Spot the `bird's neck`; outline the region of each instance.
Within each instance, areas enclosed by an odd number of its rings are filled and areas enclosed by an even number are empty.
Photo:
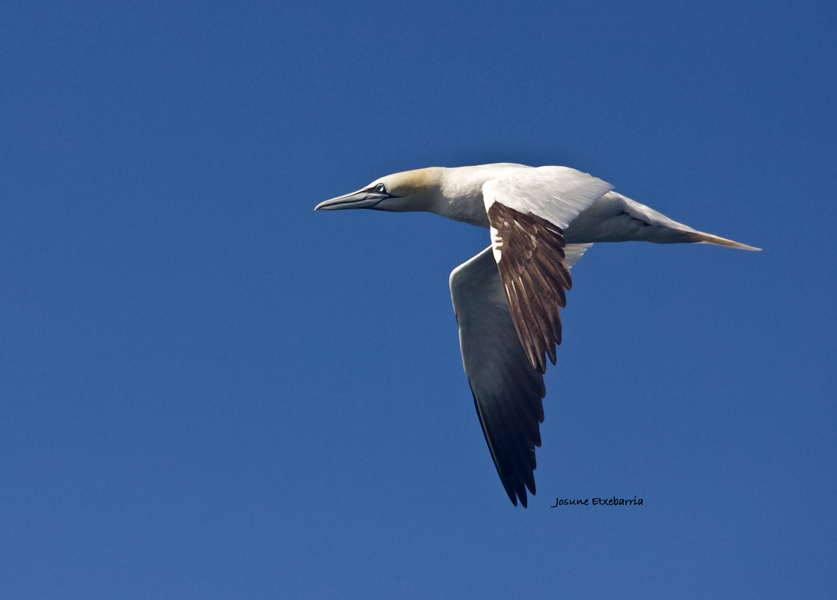
[[[425,210],[447,218],[485,228],[489,227],[484,205],[482,191],[482,185],[488,177],[486,173],[482,173],[477,170],[469,172],[470,168],[459,168],[457,169],[447,169],[441,172],[437,183],[429,196],[429,201]]]

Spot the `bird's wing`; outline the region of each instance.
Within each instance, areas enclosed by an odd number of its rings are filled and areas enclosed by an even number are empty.
[[[565,256],[564,261],[568,268],[572,268],[580,259],[584,254],[593,244],[591,243],[587,243],[583,244],[569,244],[564,247]]]
[[[561,324],[559,307],[566,306],[566,292],[572,285],[569,267],[587,248],[571,254],[569,263],[565,249],[564,230],[578,215],[611,189],[611,185],[594,177],[566,167],[540,167],[506,177],[487,181],[483,187],[483,195],[490,226],[493,255],[497,263],[515,328],[531,365],[542,373],[546,370],[546,354],[552,363],[556,362],[555,345],[561,343]]]
[[[516,505],[518,497],[523,506],[527,506],[526,486],[534,495],[535,447],[541,444],[539,425],[544,419],[542,402],[545,392],[542,373],[531,366],[517,335],[498,270],[490,247],[453,270],[450,277],[451,294],[458,325],[464,369],[467,375],[484,435],[500,478],[511,501]]]

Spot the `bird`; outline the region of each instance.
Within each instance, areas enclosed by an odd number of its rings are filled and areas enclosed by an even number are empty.
[[[535,496],[535,448],[542,446],[539,425],[543,422],[544,376],[548,361],[556,365],[556,346],[562,344],[561,308],[566,308],[566,293],[572,286],[571,268],[594,243],[644,241],[662,244],[689,243],[707,244],[747,250],[761,249],[693,229],[614,191],[614,186],[592,175],[564,166],[528,166],[512,162],[458,167],[429,167],[385,175],[356,191],[321,202],[315,211],[366,209],[395,212],[428,212],[489,230],[490,245],[450,272],[449,283],[458,330],[462,359],[485,440],[504,489],[513,504],[528,507],[527,491]]]

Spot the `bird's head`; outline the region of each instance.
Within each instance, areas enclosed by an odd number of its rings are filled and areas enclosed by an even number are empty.
[[[442,168],[431,167],[392,174],[379,178],[357,191],[327,200],[317,205],[314,210],[334,210],[360,208],[400,212],[429,210],[439,190]]]

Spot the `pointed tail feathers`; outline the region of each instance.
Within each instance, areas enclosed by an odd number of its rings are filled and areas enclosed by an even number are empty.
[[[696,231],[688,233],[693,243],[703,243],[751,251],[760,251],[762,248],[755,247],[710,234]]]

